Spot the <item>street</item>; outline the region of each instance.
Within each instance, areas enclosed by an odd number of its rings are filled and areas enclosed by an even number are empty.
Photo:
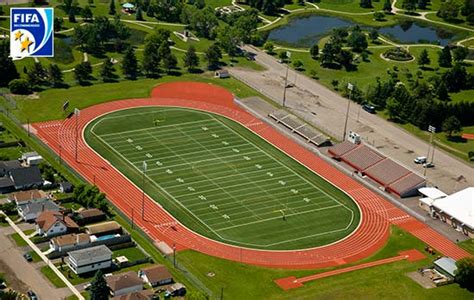
[[[288,88],[286,92],[286,106],[294,113],[337,139],[342,140],[345,117],[347,109],[348,100],[301,73],[288,69],[288,83],[296,83],[294,87]],[[427,156],[429,144],[391,123],[376,115],[370,114],[360,109],[360,105],[351,102],[347,131],[351,130],[360,134],[365,143],[372,145],[385,155],[396,160],[422,176],[424,171],[421,165],[414,164],[413,159],[418,156]],[[256,71],[248,69],[231,68],[230,71],[233,77],[243,81],[277,103],[282,104],[284,80],[287,69],[286,64],[281,64],[273,57],[256,48],[249,46],[244,46],[245,50],[256,54],[256,61],[265,67],[266,71]],[[426,176],[429,183],[438,187],[447,193],[452,193],[474,184],[474,168],[462,161],[436,148],[434,158],[435,168],[426,170]]]

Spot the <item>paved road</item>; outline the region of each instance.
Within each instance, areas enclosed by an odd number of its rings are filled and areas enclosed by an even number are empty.
[[[288,83],[296,83],[295,87],[287,89],[286,104],[296,114],[311,122],[337,139],[342,139],[345,115],[347,108],[347,99],[328,89],[316,81],[290,69],[288,77]],[[393,158],[406,166],[422,175],[424,170],[421,166],[413,163],[415,156],[426,155],[429,145],[425,142],[384,119],[361,110],[357,104],[351,103],[348,126],[348,131],[352,130],[360,134],[364,140],[386,155]],[[267,69],[265,72],[234,68],[230,71],[233,76],[244,81],[276,102],[282,104],[283,87],[286,70],[286,65],[278,63],[276,59],[253,47],[245,46],[246,50],[257,54],[256,61]],[[427,179],[448,193],[459,190],[465,187],[474,185],[474,168],[444,152],[437,149],[434,156],[435,168],[427,170]]]
[[[0,227],[0,259],[15,273],[14,276],[21,280],[26,285],[31,289],[35,291],[41,300],[56,300],[63,299],[72,293],[67,288],[57,289],[52,286],[47,279],[43,277],[39,270],[36,269],[36,264],[27,262],[22,256],[22,252],[7,236],[10,232],[11,227]]]

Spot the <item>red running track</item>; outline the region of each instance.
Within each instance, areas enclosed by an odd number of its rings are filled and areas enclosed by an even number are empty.
[[[176,244],[178,250],[191,249],[210,255],[239,262],[270,267],[307,269],[334,266],[357,261],[372,254],[384,245],[389,235],[389,223],[391,218],[414,221],[414,219],[359,183],[276,130],[236,105],[231,94],[226,89],[203,83],[180,82],[162,84],[153,90],[151,98],[122,100],[99,104],[82,110],[78,119],[79,132],[82,133],[87,124],[97,117],[118,110],[146,106],[164,106],[192,108],[222,115],[234,120],[245,126],[344,191],[359,205],[362,214],[360,226],[352,235],[336,243],[316,248],[290,251],[268,251],[243,248],[222,243],[204,237],[183,226],[150,197],[145,198],[145,220],[140,219],[142,191],[86,144],[81,134],[78,142],[79,158],[75,162],[75,118],[32,124],[36,134],[89,182],[94,183],[105,193],[111,202],[130,218],[134,215],[135,223],[156,242],[163,241],[170,245]]]

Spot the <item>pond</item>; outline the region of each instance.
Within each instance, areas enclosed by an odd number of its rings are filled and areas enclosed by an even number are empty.
[[[357,24],[353,22],[342,18],[327,16],[314,15],[302,17],[292,19],[288,24],[271,31],[268,38],[281,44],[290,45],[296,47],[310,47],[321,38],[327,35],[335,28],[348,28]],[[428,43],[446,45],[456,37],[454,33],[444,29],[410,21],[404,21],[394,26],[377,28],[380,33],[396,41],[404,44],[417,43]],[[368,26],[360,26],[365,30],[369,30],[373,28]]]

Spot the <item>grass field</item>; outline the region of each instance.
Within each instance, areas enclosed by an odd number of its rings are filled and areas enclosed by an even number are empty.
[[[145,191],[187,226],[197,232],[214,239],[241,246],[264,249],[297,249],[325,245],[345,237],[357,227],[360,217],[357,205],[343,193],[281,152],[238,124],[223,117],[206,113],[176,108],[137,108],[109,114],[92,122],[86,130],[86,141],[138,185],[142,186],[143,161],[147,162]]]

